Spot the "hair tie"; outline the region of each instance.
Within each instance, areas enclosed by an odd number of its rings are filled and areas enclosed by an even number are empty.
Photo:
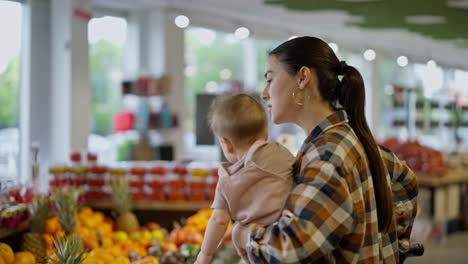
[[[338,69],[337,74],[338,76],[343,75],[345,74],[345,70],[348,65],[347,65],[345,61],[340,61],[339,66],[338,64]]]

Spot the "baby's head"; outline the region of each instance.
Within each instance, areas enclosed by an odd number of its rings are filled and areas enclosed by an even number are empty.
[[[235,95],[223,95],[216,98],[212,103],[209,114],[209,120],[212,131],[218,139],[226,157],[231,162],[235,162],[242,157],[254,142],[258,140],[266,140],[268,136],[267,127],[267,117],[263,106],[252,96],[245,94],[237,94]]]

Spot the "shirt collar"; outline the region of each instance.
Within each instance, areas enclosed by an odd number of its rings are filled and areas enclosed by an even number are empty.
[[[319,123],[312,131],[308,136],[305,141],[305,142],[309,142],[315,138],[316,138],[331,128],[348,122],[348,117],[346,111],[342,109],[335,112],[328,116]]]

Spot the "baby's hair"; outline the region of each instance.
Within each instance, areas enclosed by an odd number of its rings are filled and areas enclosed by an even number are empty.
[[[208,118],[209,118],[210,127],[216,136],[228,138],[235,145],[247,146],[264,137],[267,132],[267,115],[262,105],[252,96],[245,94],[237,94],[235,95],[222,95],[217,97],[211,105]]]

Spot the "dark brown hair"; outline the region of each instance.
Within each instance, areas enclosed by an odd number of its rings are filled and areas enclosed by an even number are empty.
[[[257,140],[264,136],[267,132],[267,115],[262,105],[252,96],[245,94],[237,94],[235,95],[222,95],[217,97],[211,105],[208,118],[209,118],[210,127],[216,135],[227,138],[232,141],[235,146],[249,146]]]
[[[380,232],[388,233],[393,217],[393,212],[392,193],[387,181],[387,176],[384,164],[380,154],[379,149],[369,128],[365,116],[365,89],[363,80],[361,75],[357,69],[342,62],[340,62],[333,51],[326,42],[314,37],[300,37],[285,42],[270,52],[269,55],[274,56],[286,66],[286,70],[292,75],[296,75],[300,68],[304,66],[314,69],[317,75],[319,91],[322,98],[327,101],[334,107],[338,101],[348,114],[350,124],[365,150],[369,164],[373,182],[378,216],[378,226]],[[339,75],[344,76],[340,82]]]

